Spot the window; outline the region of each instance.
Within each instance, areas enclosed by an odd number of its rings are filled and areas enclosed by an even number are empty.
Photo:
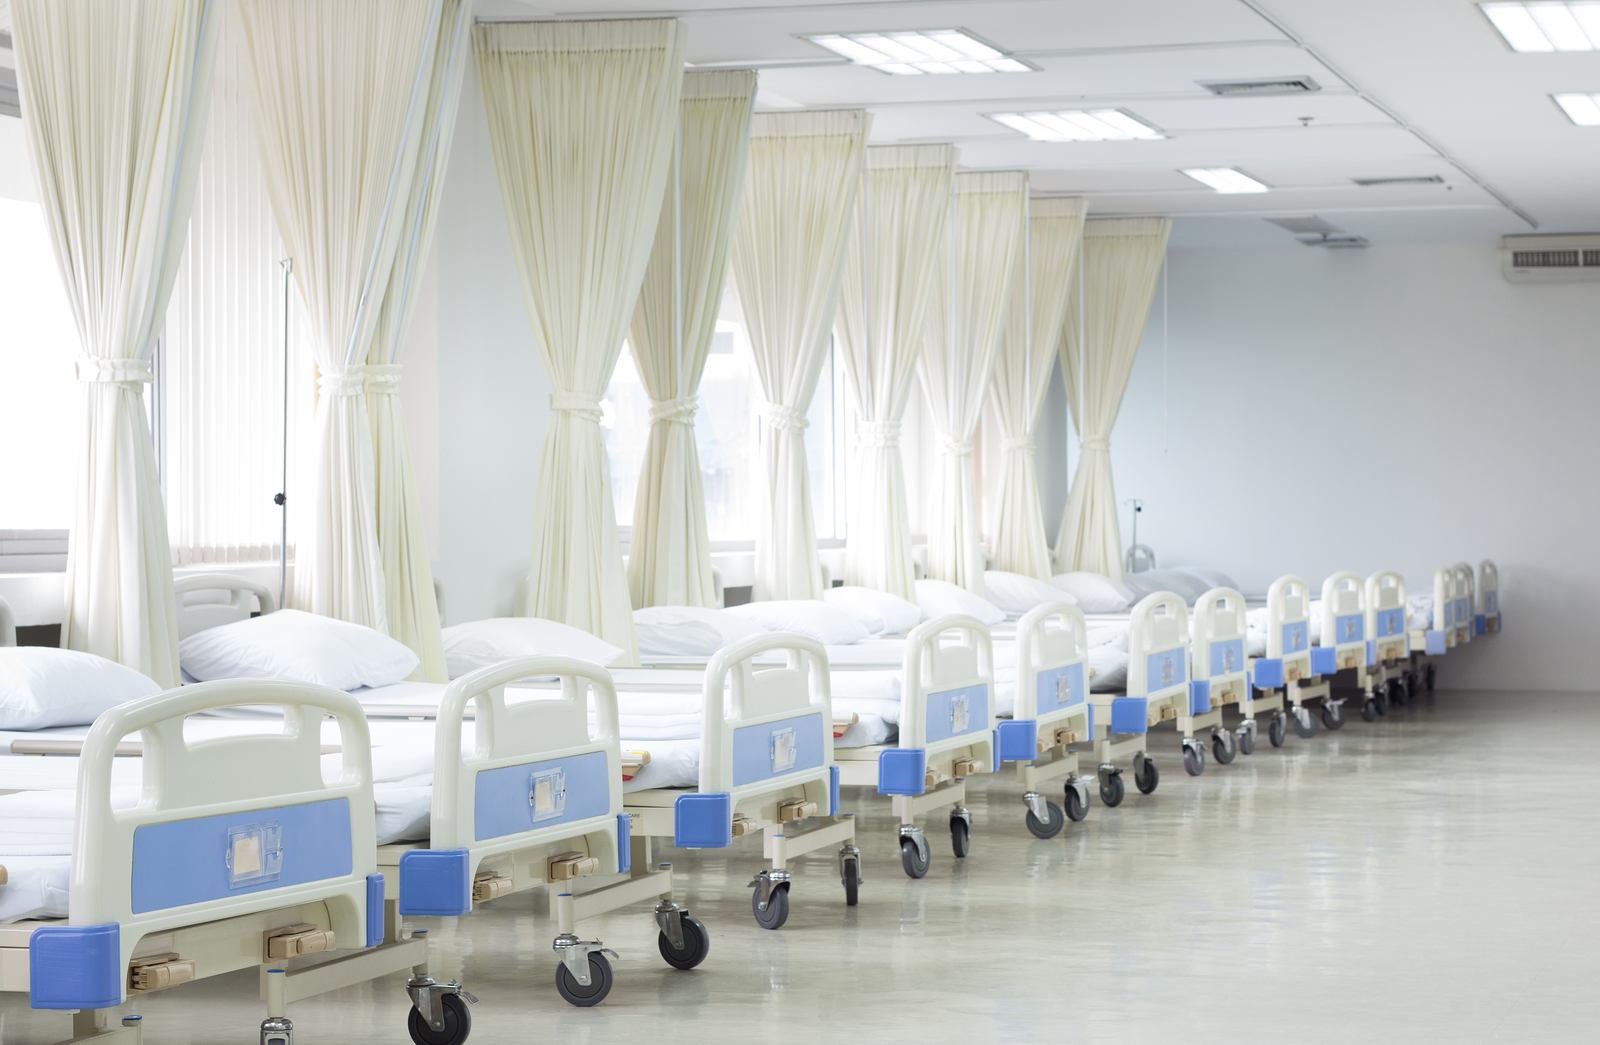
[[[71,526],[76,493],[77,439],[83,408],[73,366],[81,350],[78,330],[60,276],[40,205],[32,202],[0,198],[0,320],[4,329],[0,344],[0,445],[8,448],[0,459],[0,529],[63,529]]]
[[[730,294],[725,299],[700,385],[695,428],[710,540],[716,544],[748,544],[754,540],[757,519],[756,504],[760,482],[759,433],[760,387],[744,325]],[[816,530],[819,541],[839,541],[845,537],[844,487],[848,446],[844,435],[854,416],[846,394],[844,369],[829,351],[808,415],[806,442]],[[622,352],[602,405],[602,426],[610,463],[612,490],[618,524],[626,528],[632,525],[637,487],[649,433],[649,400],[629,351]]]

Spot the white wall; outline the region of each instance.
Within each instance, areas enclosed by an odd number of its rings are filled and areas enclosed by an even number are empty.
[[[511,250],[476,72],[468,71],[437,228],[437,388],[439,561],[435,573],[444,586],[449,623],[511,614],[515,586],[528,567],[539,455],[548,418],[549,383],[536,353]]]
[[[1583,657],[1574,655],[1591,641],[1583,593],[1600,587],[1600,561],[1593,544],[1600,492],[1593,456],[1600,443],[1600,418],[1592,404],[1600,379],[1600,285],[1511,285],[1502,279],[1493,245],[1376,246],[1365,250],[1173,250],[1170,259],[1170,334],[1165,398],[1159,294],[1112,441],[1117,497],[1145,500],[1139,535],[1164,565],[1203,564],[1225,570],[1248,592],[1262,592],[1275,576],[1295,571],[1316,586],[1331,571],[1397,568],[1414,587],[1429,585],[1436,566],[1490,557],[1500,565],[1506,632],[1444,661],[1444,684],[1476,688],[1595,689]],[[1163,406],[1170,432],[1163,446]]]

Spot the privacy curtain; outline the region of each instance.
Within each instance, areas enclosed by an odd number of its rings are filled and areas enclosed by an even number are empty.
[[[639,375],[652,401],[650,431],[636,496],[628,574],[633,606],[676,605],[711,607],[716,604],[703,490],[694,429],[698,385],[709,353],[724,285],[744,170],[757,73],[746,70],[686,72],[681,93],[677,150],[629,339]]]
[[[475,43],[502,197],[535,342],[554,389],[538,479],[528,598],[522,612],[580,627],[626,650],[628,661],[637,662],[629,592],[623,565],[600,421],[602,397],[616,364],[648,265],[672,158],[687,30],[672,19],[627,21],[483,24],[475,29]]]
[[[836,333],[857,406],[857,476],[850,507],[844,583],[879,589],[909,599],[914,597],[914,578],[905,477],[899,443],[902,419],[910,397],[940,245],[944,242],[954,170],[959,151],[951,145],[869,147],[847,251]]]
[[[1086,206],[1083,199],[1044,199],[1030,202],[1029,237],[1021,249],[1003,338],[997,357],[989,396],[1001,434],[1003,459],[999,502],[993,538],[993,568],[1049,580],[1053,570],[1039,494],[1033,433],[1048,387],[1069,297],[1073,289]]]
[[[40,199],[83,346],[77,372],[85,393],[82,460],[68,562],[62,646],[93,653],[137,669],[167,687],[179,683],[176,613],[168,533],[142,392],[151,379],[151,358],[180,260],[202,147],[215,46],[223,15],[220,0],[16,0],[11,5],[22,115]]]
[[[1119,526],[1109,453],[1109,438],[1129,379],[1163,263],[1171,222],[1163,218],[1090,220],[1084,225],[1082,296],[1073,295],[1063,329],[1061,360],[1072,419],[1080,437],[1080,456],[1055,546],[1056,571],[1088,571],[1123,579]]]
[[[822,591],[804,440],[806,416],[827,351],[838,304],[850,218],[858,192],[871,115],[861,110],[757,114],[752,121],[748,163],[732,260],[733,275],[765,400],[761,429],[765,485],[759,490],[753,597],[757,599],[820,599]]]
[[[1024,231],[1028,182],[1023,172],[973,172],[954,176],[947,235],[935,249],[937,267],[917,372],[939,443],[939,464],[929,516],[929,577],[954,583],[982,596],[985,561],[977,513],[973,458],[973,442],[1006,320]]]
[[[318,378],[310,507],[292,511],[301,520],[292,602],[300,608],[389,632],[390,627],[383,552],[379,544],[376,499],[377,469],[367,391],[369,378],[381,386],[393,379],[393,370],[367,368],[398,254],[406,234],[442,26],[446,23],[445,0],[397,0],[380,6],[361,0],[240,0],[257,106],[261,158],[279,227],[307,313]],[[400,634],[415,642],[417,634],[403,626]]]

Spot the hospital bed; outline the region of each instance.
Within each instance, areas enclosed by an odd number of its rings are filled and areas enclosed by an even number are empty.
[[[1093,738],[1094,709],[1087,696],[1092,671],[1087,662],[1088,644],[1084,614],[1066,602],[1045,603],[1024,614],[1018,623],[1014,695],[1011,717],[998,720],[995,737],[1000,762],[1015,762],[1017,780],[1024,787],[1025,825],[1038,838],[1052,838],[1062,830],[1066,820],[1081,821],[1088,814],[1088,784],[1080,777],[1078,745]],[[1039,787],[1064,778],[1064,809],[1048,801]]]
[[[1097,760],[1101,802],[1114,808],[1122,802],[1125,790],[1117,760],[1131,755],[1135,785],[1142,794],[1154,793],[1159,783],[1159,770],[1147,751],[1149,729],[1163,721],[1176,720],[1189,701],[1189,632],[1186,602],[1173,592],[1155,592],[1142,598],[1128,614],[1126,681],[1122,691],[1101,691],[1091,686],[1090,699],[1094,708],[1094,749]]]
[[[923,622],[910,632],[904,645],[901,709],[897,744],[838,750],[840,780],[843,784],[875,786],[879,793],[891,796],[892,810],[901,823],[898,829],[903,871],[914,880],[925,876],[931,864],[931,846],[915,818],[930,811],[950,807],[949,826],[953,855],[963,859],[969,851],[972,817],[965,804],[967,777],[996,770],[993,650],[988,627],[972,617],[954,614]]]
[[[1270,707],[1276,701],[1268,729],[1269,740],[1274,747],[1282,746],[1286,737],[1286,725],[1292,720],[1296,734],[1309,739],[1317,730],[1317,722],[1302,701],[1319,693],[1310,687],[1303,689],[1301,683],[1312,679],[1310,644],[1309,590],[1305,581],[1297,576],[1289,575],[1277,579],[1269,586],[1264,616],[1264,641],[1259,655],[1251,654],[1251,685],[1266,695],[1251,702],[1252,710]],[[1250,733],[1246,753],[1254,747],[1255,720],[1252,713],[1245,723]]]
[[[1183,739],[1185,769],[1192,775],[1201,775],[1204,767],[1204,745],[1194,737],[1197,730],[1210,728],[1212,753],[1219,764],[1230,764],[1243,747],[1247,734],[1253,746],[1254,712],[1246,651],[1247,635],[1246,597],[1233,588],[1213,588],[1204,593],[1195,603],[1191,627],[1191,668],[1190,699],[1178,715],[1178,728]],[[1231,705],[1239,709],[1250,725],[1241,724],[1235,733],[1224,724],[1225,709]]]
[[[1362,719],[1369,722],[1386,713],[1390,701],[1415,692],[1418,684],[1417,675],[1411,664],[1410,641],[1407,626],[1407,597],[1404,578],[1394,570],[1381,570],[1366,579],[1364,604],[1370,651],[1366,667],[1358,673],[1363,691]]]
[[[1317,640],[1311,649],[1312,684],[1301,688],[1302,700],[1315,696],[1322,698],[1322,723],[1335,732],[1347,722],[1343,706],[1345,698],[1335,695],[1332,683],[1341,672],[1351,672],[1351,679],[1359,679],[1370,658],[1366,621],[1364,580],[1354,572],[1342,571],[1330,576],[1323,581],[1320,601],[1314,608],[1318,615]]]
[[[839,811],[839,771],[834,760],[834,728],[827,658],[821,644],[797,635],[777,632],[751,636],[715,653],[703,675],[697,783],[695,788],[664,787],[627,791],[623,808],[640,838],[666,837],[682,848],[724,848],[740,837],[760,833],[768,866],[752,879],[752,912],[760,927],[777,930],[789,916],[790,860],[836,844],[846,903],[854,906],[861,878],[854,817]],[[781,664],[770,663],[774,653],[783,655]]]
[[[598,1004],[610,991],[614,977],[608,958],[617,956],[600,941],[579,939],[575,921],[652,899],[661,955],[674,968],[692,969],[706,958],[710,939],[703,925],[674,900],[671,864],[652,867],[624,812],[616,696],[606,669],[571,657],[520,657],[453,680],[440,703],[433,752],[433,785],[428,844],[385,846],[379,864],[395,869],[399,884],[398,909],[402,916],[454,917],[469,914],[476,904],[537,887],[548,887],[559,935],[555,939],[557,992],[579,1007]],[[447,1017],[461,1005],[448,994],[420,993],[417,1009],[426,1018]],[[627,877],[580,891],[579,881],[620,874]],[[473,708],[473,733],[464,736],[464,715]],[[554,679],[516,690],[511,684],[531,679]]]
[[[372,771],[366,721],[355,698],[331,689],[275,680],[232,680],[188,686],[132,701],[104,713],[87,733],[77,765],[70,830],[53,846],[39,830],[27,836],[36,854],[19,862],[70,862],[70,906],[67,918],[35,919],[0,926],[0,990],[28,992],[32,1007],[72,1012],[72,1041],[140,1041],[138,1016],[111,1028],[107,1012],[137,994],[255,966],[268,1013],[260,1028],[262,1045],[290,1045],[294,1030],[285,1013],[288,1003],[401,971],[412,972],[412,983],[429,980],[427,938],[385,934],[384,879],[376,867]],[[184,737],[188,717],[246,704],[281,707],[282,730],[195,741]],[[7,816],[51,824],[38,816],[38,803],[59,804],[61,793],[21,791],[0,797]],[[336,772],[325,771],[319,723],[331,714],[342,739]],[[141,734],[138,773],[132,776],[115,763],[127,736]],[[294,957],[337,949],[347,952],[312,964],[289,964]]]
[[[1480,562],[1478,570],[1477,603],[1476,607],[1477,625],[1476,629],[1479,634],[1495,633],[1500,630],[1500,615],[1498,599],[1498,569],[1493,561],[1485,559]]]

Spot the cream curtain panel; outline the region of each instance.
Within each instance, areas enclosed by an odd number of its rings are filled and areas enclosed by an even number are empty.
[[[929,577],[954,583],[982,596],[985,562],[976,504],[973,444],[1007,316],[1025,228],[1028,186],[1023,172],[973,172],[954,176],[947,235],[935,249],[937,268],[917,373],[939,441],[939,466],[929,513]]]
[[[240,10],[252,68],[262,162],[277,221],[308,316],[319,377],[313,456],[312,505],[297,539],[293,602],[302,609],[389,631],[388,604],[376,512],[376,460],[367,393],[368,378],[387,384],[393,373],[369,372],[366,362],[374,342],[395,260],[406,231],[404,220],[421,150],[426,106],[444,11],[444,0],[398,0],[381,6],[356,0],[241,0]]]
[[[628,661],[638,662],[630,605],[612,499],[599,405],[618,359],[648,264],[672,159],[687,30],[672,19],[627,21],[483,24],[475,29],[475,44],[502,197],[535,341],[552,384],[551,415],[540,466],[526,612],[582,628],[626,650]]]
[[[724,286],[745,163],[757,73],[747,70],[685,72],[680,103],[677,151],[629,339],[638,371],[652,402],[650,431],[636,496],[628,574],[633,606],[678,605],[713,607],[715,600],[702,480],[694,430],[697,391],[710,348]]]
[[[805,419],[827,351],[838,306],[850,217],[858,191],[871,115],[861,110],[757,114],[752,121],[748,163],[732,260],[734,279],[765,400],[761,430],[765,485],[760,491],[753,591],[754,599],[820,599],[822,592],[804,441]]]
[[[1075,287],[1076,267],[1087,203],[1081,199],[1044,199],[1030,202],[1029,237],[1019,259],[1005,331],[996,361],[989,399],[1001,435],[1003,459],[999,502],[993,537],[993,568],[1049,580],[1052,573],[1051,555],[1040,502],[1033,433],[1049,384],[1069,296]]]
[[[844,582],[882,590],[909,599],[914,597],[914,578],[905,474],[899,444],[902,418],[909,400],[940,246],[944,242],[952,182],[959,150],[949,145],[871,147],[867,151],[866,167],[850,231],[836,332],[857,405],[857,475],[850,508]]]
[[[200,157],[222,8],[219,0],[16,0],[11,6],[20,100],[40,200],[83,345],[77,371],[84,388],[83,454],[68,563],[62,646],[94,653],[141,671],[166,687],[178,684],[177,631],[169,539],[142,392],[151,379],[151,356],[179,265]]]
[[[1119,580],[1123,577],[1119,525],[1109,452],[1109,438],[1131,373],[1164,259],[1171,223],[1163,218],[1093,220],[1085,223],[1083,236],[1081,298],[1074,294],[1063,327],[1061,360],[1074,425],[1081,438],[1081,453],[1054,549],[1056,571],[1093,571]]]

